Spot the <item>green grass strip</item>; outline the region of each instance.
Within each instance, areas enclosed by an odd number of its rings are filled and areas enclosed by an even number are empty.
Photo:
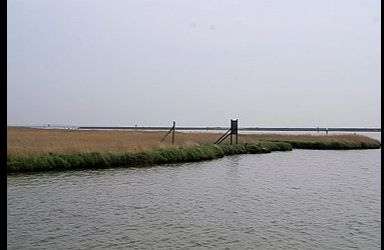
[[[329,150],[342,150],[363,149],[379,149],[381,146],[380,142],[376,141],[375,141],[371,143],[355,141],[356,142],[342,142],[336,141],[322,142],[316,141],[318,142],[304,141],[282,141],[288,143],[294,148],[297,149],[308,149]]]
[[[367,143],[365,142],[343,142],[333,141],[329,142],[293,141],[265,141],[258,143],[250,143],[231,145],[204,145],[196,147],[189,147],[171,148],[155,151],[148,151],[136,153],[100,153],[96,152],[88,153],[62,154],[50,154],[46,156],[36,157],[25,157],[21,158],[11,157],[7,157],[7,173],[20,172],[32,172],[65,170],[84,169],[93,169],[117,167],[141,167],[160,164],[184,162],[192,162],[216,159],[227,155],[244,154],[256,154],[269,153],[273,151],[289,151],[294,148],[301,149],[341,150],[354,149],[377,149],[381,147],[380,142]]]
[[[148,151],[137,153],[99,153],[95,152],[89,153],[63,154],[50,154],[46,156],[36,157],[25,157],[21,158],[7,157],[7,173],[20,172],[34,172],[58,170],[91,169],[118,167],[141,167],[151,165],[184,162],[192,162],[216,159],[227,155],[244,154],[250,153],[251,154],[268,153],[274,151],[283,151],[292,150],[292,146],[288,143],[282,142],[261,142],[263,143],[251,144],[223,145],[204,145],[196,147],[191,147],[171,148],[155,151]]]

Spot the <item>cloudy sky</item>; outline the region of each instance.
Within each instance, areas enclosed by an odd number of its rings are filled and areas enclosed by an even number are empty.
[[[7,0],[7,125],[58,124],[100,126],[156,126],[171,125],[173,119],[181,126],[228,126],[230,118],[239,118],[239,126],[293,127],[298,126],[345,127],[381,127],[381,84],[381,10],[380,0],[151,0]]]

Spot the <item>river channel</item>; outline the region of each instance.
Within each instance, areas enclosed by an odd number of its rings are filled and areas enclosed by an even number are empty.
[[[205,162],[166,165],[141,168],[57,172],[33,174],[13,174],[7,176],[7,249],[225,249],[381,249],[381,149],[375,150],[351,150],[343,151],[297,150],[254,155],[238,155]]]

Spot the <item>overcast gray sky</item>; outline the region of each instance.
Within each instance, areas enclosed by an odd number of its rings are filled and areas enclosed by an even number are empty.
[[[230,118],[239,118],[239,126],[256,126],[289,127],[302,126],[343,127],[381,127],[381,68],[381,10],[380,0],[152,0],[8,0],[7,49],[7,125],[61,124],[99,126],[131,126],[136,125],[152,126],[171,125],[173,119],[181,126],[229,126]]]

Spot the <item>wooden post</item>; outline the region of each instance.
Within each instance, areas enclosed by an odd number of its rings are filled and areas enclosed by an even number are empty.
[[[174,144],[175,138],[175,121],[173,121],[173,125],[170,129],[161,140],[162,143],[171,132],[172,134],[172,145]]]
[[[172,145],[174,145],[175,137],[175,121],[173,121],[172,134]]]
[[[238,119],[234,120],[231,119],[231,134],[230,143],[232,146],[232,136],[235,135],[236,144],[238,144]]]

